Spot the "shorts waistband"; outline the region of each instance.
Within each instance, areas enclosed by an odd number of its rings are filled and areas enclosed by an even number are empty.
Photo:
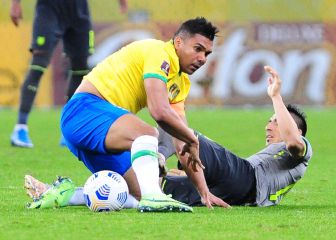
[[[75,99],[79,98],[86,97],[94,98],[103,100],[105,100],[100,97],[94,94],[86,92],[78,92],[80,93],[75,93],[71,98],[71,99]]]

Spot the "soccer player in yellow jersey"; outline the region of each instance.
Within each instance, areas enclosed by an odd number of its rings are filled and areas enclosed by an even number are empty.
[[[216,27],[204,18],[200,17],[184,22],[177,31],[172,40],[166,42],[152,39],[133,42],[108,57],[96,66],[84,79],[69,102],[64,107],[61,118],[61,128],[69,149],[92,172],[103,170],[111,170],[119,173],[125,178],[131,195],[128,199],[138,206],[138,211],[192,211],[192,208],[163,194],[158,183],[159,175],[157,150],[158,150],[158,130],[144,122],[134,114],[146,106],[154,120],[167,132],[175,138],[176,147],[179,154],[188,156],[183,164],[188,174],[198,190],[205,204],[209,207],[213,205],[226,206],[224,202],[210,193],[205,182],[203,172],[203,166],[199,158],[199,143],[197,138],[187,125],[184,110],[184,102],[188,94],[190,85],[188,74],[192,74],[199,68],[206,63],[208,55],[212,52],[213,41],[218,31]]]

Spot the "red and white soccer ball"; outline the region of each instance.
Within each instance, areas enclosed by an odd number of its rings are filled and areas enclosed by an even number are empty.
[[[128,196],[129,192],[127,184],[123,177],[119,174],[115,172],[111,171],[104,170],[95,173],[90,176],[86,182],[83,189],[85,201],[89,209],[96,212],[107,211],[117,211],[123,208]]]

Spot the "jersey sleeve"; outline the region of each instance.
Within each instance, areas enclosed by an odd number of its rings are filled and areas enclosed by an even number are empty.
[[[176,75],[174,78],[170,79],[169,80],[167,84],[168,91],[168,95],[170,104],[174,104],[185,101],[189,93],[190,87],[190,81],[188,75],[184,73],[180,74],[182,75]]]
[[[170,66],[169,57],[167,53],[162,49],[153,46],[153,48],[149,50],[146,54],[144,61],[143,74],[143,79],[150,78],[157,78],[161,80],[167,84]]]

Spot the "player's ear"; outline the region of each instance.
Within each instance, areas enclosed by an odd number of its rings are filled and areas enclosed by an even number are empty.
[[[298,129],[300,134],[302,135],[302,130],[300,129]]]
[[[174,44],[176,48],[180,48],[181,45],[183,40],[182,39],[180,36],[176,36],[174,39]]]

